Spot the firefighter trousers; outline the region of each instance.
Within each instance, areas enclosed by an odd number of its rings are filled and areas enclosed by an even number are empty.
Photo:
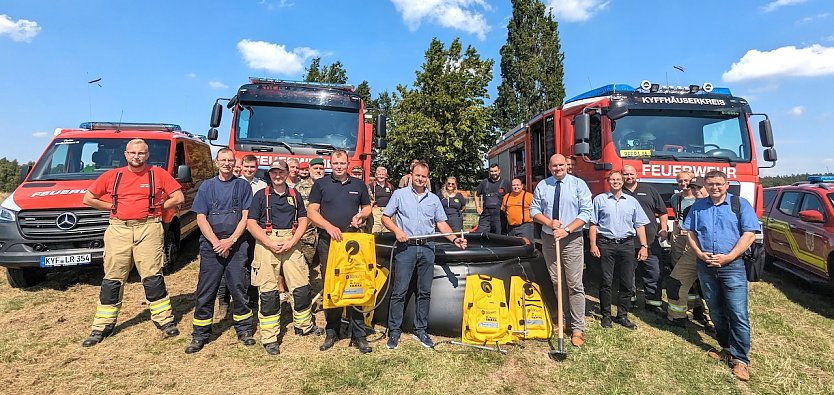
[[[666,281],[666,288],[668,303],[667,318],[672,319],[687,318],[687,310],[690,308],[703,307],[703,302],[701,298],[693,287],[698,279],[696,261],[696,255],[689,245],[685,231],[677,230],[673,233],[672,252],[674,267],[669,277]]]
[[[147,218],[149,219],[124,221],[112,218],[104,234],[104,274],[92,329],[102,331],[116,323],[120,311],[125,283],[134,263],[140,276],[151,315],[151,319],[158,328],[173,322],[172,308],[162,274],[162,268],[164,264],[163,249],[164,231],[159,218]]]
[[[259,328],[261,332],[262,343],[266,344],[277,341],[277,337],[280,331],[280,301],[277,280],[279,274],[283,273],[288,290],[291,296],[289,300],[293,311],[293,320],[295,328],[306,333],[314,327],[311,304],[313,296],[309,281],[309,268],[306,263],[298,245],[295,246],[287,252],[279,254],[274,253],[258,241],[256,245],[252,265],[252,284],[258,287],[260,299],[259,320]],[[268,237],[276,242],[289,241],[292,237],[292,230],[276,230]]]
[[[382,218],[385,207],[374,206],[372,209],[373,226],[370,233],[389,232],[387,228],[382,224]]]
[[[217,295],[221,280],[225,278],[228,291],[232,295],[234,328],[238,334],[254,332],[254,319],[252,311],[249,306],[249,299],[247,292],[250,282],[250,274],[247,262],[248,242],[247,238],[241,238],[230,250],[229,256],[225,258],[218,256],[213,250],[211,243],[201,237],[200,244],[200,266],[196,291],[196,301],[193,320],[192,339],[206,340],[210,337],[214,314],[214,301]]]

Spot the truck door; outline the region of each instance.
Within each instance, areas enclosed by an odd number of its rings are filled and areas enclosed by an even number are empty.
[[[608,190],[607,182],[604,182],[606,170],[595,170],[595,163],[603,163],[603,136],[600,118],[599,114],[595,114],[590,116],[589,153],[586,158],[576,158],[576,163],[574,171],[574,175],[585,180],[594,196]],[[569,124],[572,120],[566,120]],[[573,152],[565,154],[568,156]],[[572,128],[572,124],[567,126]]]
[[[799,262],[807,267],[805,268],[826,275],[827,266],[825,259],[827,243],[826,231],[823,224],[802,221],[797,216],[795,225],[790,226],[791,232],[796,243],[795,253]],[[822,213],[824,221],[827,221],[826,211],[821,200],[816,194],[810,193],[803,193],[803,197],[802,202],[798,211],[813,210]]]
[[[801,196],[801,192],[795,191],[787,191],[782,194],[777,203],[776,209],[771,211],[767,226],[769,234],[770,246],[774,255],[780,259],[790,262],[794,262],[794,259],[790,241],[793,237],[790,230],[790,226],[798,220],[798,212]]]

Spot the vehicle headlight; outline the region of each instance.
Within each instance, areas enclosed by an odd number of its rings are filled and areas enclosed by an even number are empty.
[[[16,222],[16,218],[17,212],[6,208],[0,207],[0,223]]]

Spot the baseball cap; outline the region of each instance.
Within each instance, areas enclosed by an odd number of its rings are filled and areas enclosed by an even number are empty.
[[[695,186],[698,187],[704,187],[703,178],[699,177],[693,177],[690,181],[688,185],[691,187]]]
[[[309,166],[321,165],[324,166],[324,160],[321,158],[314,158],[309,162]]]
[[[307,162],[300,162],[298,166],[299,169],[305,169],[309,168],[310,164]]]
[[[275,161],[270,165],[269,170],[277,169],[282,170],[288,170],[288,166],[285,160],[278,160],[276,161]]]

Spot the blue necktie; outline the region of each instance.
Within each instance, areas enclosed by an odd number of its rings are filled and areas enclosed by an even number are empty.
[[[553,201],[553,219],[559,220],[559,207],[561,191],[561,186],[562,180],[557,180],[556,182]]]

